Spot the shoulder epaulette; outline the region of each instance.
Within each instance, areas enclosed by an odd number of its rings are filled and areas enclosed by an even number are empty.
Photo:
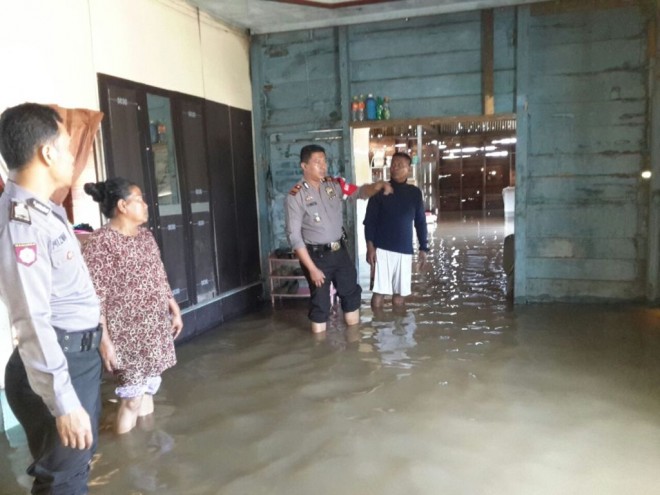
[[[11,200],[11,207],[9,219],[27,224],[31,224],[31,219],[29,210],[27,206],[24,202],[17,200]]]
[[[324,179],[324,181],[331,182],[338,182],[338,179],[334,177],[330,176],[326,176]]]
[[[293,187],[289,192],[290,195],[294,196],[299,192],[302,187],[303,186],[299,183],[294,186]]]

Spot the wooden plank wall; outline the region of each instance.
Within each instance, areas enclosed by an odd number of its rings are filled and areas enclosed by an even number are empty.
[[[529,22],[529,78],[528,101],[529,137],[526,175],[516,182],[524,190],[525,204],[516,205],[523,208],[526,227],[525,292],[517,295],[527,301],[594,299],[638,299],[643,297],[647,251],[647,201],[640,173],[647,148],[647,69],[645,24],[639,10],[634,7],[530,16]]]
[[[254,38],[252,46],[253,88],[255,103],[255,128],[257,175],[264,195],[261,199],[261,218],[268,218],[266,233],[262,231],[262,260],[270,250],[289,247],[284,230],[284,200],[289,191],[302,175],[299,163],[299,153],[302,146],[321,139],[320,145],[330,143],[331,173],[343,173],[343,165],[338,165],[342,157],[334,145],[338,132],[319,132],[313,131],[335,129],[344,117],[341,113],[338,67],[337,29],[331,28],[258,36]]]
[[[516,301],[631,300],[644,298],[649,278],[659,280],[657,269],[651,273],[648,250],[657,227],[649,232],[649,220],[659,215],[649,205],[648,184],[640,180],[640,170],[649,160],[649,108],[659,103],[650,93],[647,16],[639,6],[575,9],[556,8],[562,2],[551,2],[552,9],[508,8],[494,10],[494,88],[496,113],[518,112],[519,136],[516,206]],[[351,95],[370,93],[391,97],[392,119],[481,114],[482,108],[481,11],[341,27],[254,36],[252,40],[252,65],[257,173],[260,208],[261,221],[262,261],[275,248],[286,247],[283,204],[286,194],[301,176],[298,154],[303,145],[314,141],[327,146],[332,173],[353,177],[350,155],[349,108]]]
[[[391,97],[391,111],[393,119],[461,115],[476,115],[482,113],[481,11],[361,25],[349,28],[350,95],[371,94]],[[515,9],[497,9],[495,17],[494,55],[496,112],[513,113]]]
[[[332,174],[354,176],[350,159],[350,136],[345,123],[350,119],[350,96],[370,93],[391,97],[392,119],[480,114],[482,109],[481,80],[481,12],[473,12],[326,29],[319,29],[254,36],[252,46],[252,65],[256,151],[262,203],[261,216],[269,219],[267,232],[262,231],[263,255],[276,248],[286,246],[283,205],[285,196],[301,175],[298,154],[303,145],[314,141],[327,147]],[[495,112],[514,112],[515,45],[515,8],[495,10],[494,49]],[[348,88],[349,97],[342,96],[342,88]]]

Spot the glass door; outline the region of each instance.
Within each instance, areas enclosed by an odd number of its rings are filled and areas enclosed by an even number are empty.
[[[184,165],[183,170],[190,207],[190,233],[192,240],[193,270],[196,304],[210,300],[218,294],[215,261],[216,257],[214,249],[214,231],[211,210],[210,178],[206,161],[205,131],[204,127],[203,102],[183,99],[179,101],[177,110],[182,136],[182,157]]]
[[[165,267],[174,296],[178,304],[185,307],[191,303],[187,282],[186,263],[181,261],[189,259],[186,239],[185,218],[181,194],[180,179],[178,170],[170,98],[152,93],[146,94],[148,112],[151,158],[150,162],[155,194],[153,202],[157,210],[158,220],[157,227],[161,241],[161,250]]]

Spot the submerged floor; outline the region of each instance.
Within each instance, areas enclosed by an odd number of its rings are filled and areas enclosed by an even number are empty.
[[[659,493],[657,467],[660,463],[660,310],[632,306],[600,305],[535,305],[510,307],[504,297],[506,282],[502,267],[504,221],[479,218],[440,223],[431,236],[431,268],[414,276],[414,293],[404,314],[395,314],[388,306],[383,314],[372,315],[366,290],[360,328],[347,330],[336,316],[325,338],[308,334],[305,305],[294,301],[224,325],[178,348],[179,365],[165,374],[161,391],[156,397],[155,422],[120,438],[104,430],[93,469],[91,494],[353,495],[476,494],[510,495]],[[27,448],[10,448],[4,438],[0,442],[0,493],[25,493]],[[114,412],[110,386],[105,384],[106,424]],[[362,287],[368,287],[368,275],[361,275]]]

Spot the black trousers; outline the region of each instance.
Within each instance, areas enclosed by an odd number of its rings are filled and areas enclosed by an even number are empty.
[[[5,373],[6,396],[10,407],[25,431],[33,461],[26,472],[35,478],[31,494],[38,495],[86,495],[91,459],[96,449],[98,437],[98,426],[101,408],[100,387],[102,366],[98,349],[93,349],[85,352],[65,353],[72,383],[82,405],[89,415],[92,424],[94,443],[90,450],[80,450],[63,446],[57,432],[55,420],[41,398],[31,389],[25,367],[16,348],[8,361]]]
[[[310,252],[311,257],[315,264],[325,275],[325,282],[321,287],[317,287],[312,283],[309,271],[301,264],[304,273],[310,287],[310,308],[308,316],[313,323],[327,323],[331,307],[330,296],[330,284],[333,283],[341,302],[342,309],[345,313],[357,310],[361,304],[361,288],[357,283],[357,272],[346,248],[342,247],[339,251]]]

